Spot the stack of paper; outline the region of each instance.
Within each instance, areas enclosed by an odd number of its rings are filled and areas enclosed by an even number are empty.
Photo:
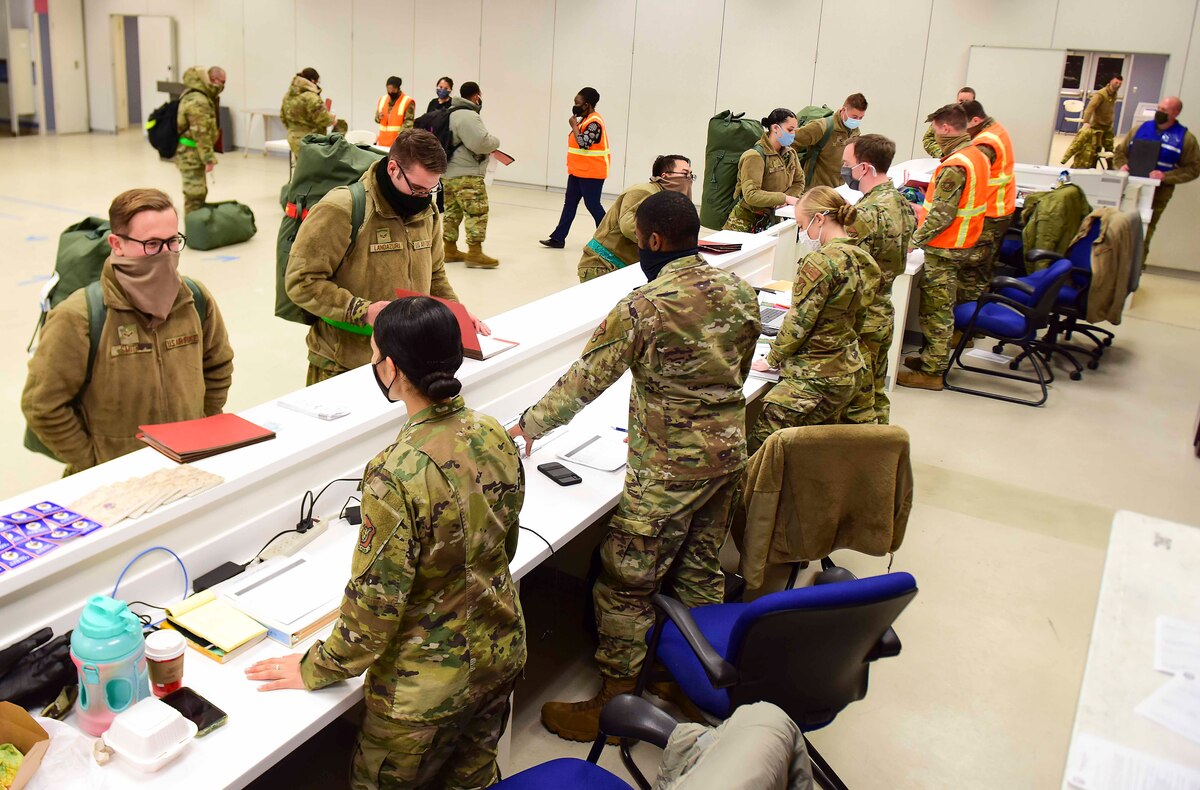
[[[289,648],[309,637],[337,618],[347,579],[345,549],[336,552],[310,553],[301,552],[291,557],[272,558],[224,588],[222,594],[232,605],[267,628],[267,636]]]
[[[171,627],[181,632],[190,645],[206,656],[221,663],[230,660],[264,639],[268,629],[217,597],[213,591],[207,591],[192,596],[180,603],[166,609],[167,619]]]
[[[160,470],[144,477],[137,477],[98,488],[72,504],[69,509],[110,527],[127,518],[136,518],[185,497],[197,495],[224,482],[222,477],[185,464],[175,468]]]
[[[749,374],[750,377],[774,382],[778,382],[780,378],[778,369],[771,369],[764,371],[759,371],[752,368]],[[754,358],[754,362],[765,360],[770,349],[771,344],[768,342],[757,342]]]
[[[160,452],[178,462],[185,463],[275,438],[274,432],[250,422],[234,414],[219,414],[199,419],[152,425],[140,425],[138,438]]]
[[[602,471],[615,471],[625,466],[628,454],[628,445],[625,441],[626,434],[613,429],[597,431],[575,431],[570,434],[569,440],[560,447],[558,458]]]

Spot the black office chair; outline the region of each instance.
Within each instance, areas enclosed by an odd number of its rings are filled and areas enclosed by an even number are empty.
[[[917,593],[916,581],[906,572],[861,579],[825,560],[826,570],[817,576],[814,586],[775,592],[749,603],[730,603],[701,606],[690,610],[676,600],[660,594],[653,597],[658,622],[648,635],[648,652],[635,694],[641,695],[653,677],[656,661],[664,667],[686,697],[707,715],[722,720],[742,705],[765,700],[782,708],[804,733],[829,725],[843,708],[866,695],[870,661],[898,655],[902,646],[891,625]],[[845,790],[841,779],[806,739],[816,781],[828,790]],[[626,759],[627,746],[622,744],[622,757]]]
[[[1063,350],[1038,338],[1036,334],[1050,326],[1052,310],[1059,291],[1070,275],[1071,262],[1063,258],[1035,278],[1032,274],[1028,282],[1009,277],[995,277],[978,301],[965,303],[954,308],[955,325],[962,333],[942,378],[946,389],[1032,406],[1043,405],[1048,397],[1047,383],[1055,379],[1049,361],[1054,354],[1063,355]],[[966,364],[962,359],[968,340],[981,333],[1021,348],[1021,353],[1009,363],[1010,370],[1018,370],[1025,359],[1030,360],[1034,378]],[[956,368],[970,372],[1040,385],[1041,396],[1039,400],[1024,399],[989,391],[972,389],[951,383],[951,373]],[[1023,301],[1018,301],[1004,293],[1011,289],[1019,291]]]

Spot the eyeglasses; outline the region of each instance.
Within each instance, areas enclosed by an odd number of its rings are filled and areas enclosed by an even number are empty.
[[[680,179],[685,179],[694,182],[696,179],[696,174],[691,172],[684,173],[678,172],[673,172],[666,174]]]
[[[162,251],[164,247],[171,252],[179,252],[186,246],[186,238],[183,234],[179,234],[173,237],[165,239],[152,239],[144,240],[138,239],[122,234],[114,234],[121,238],[133,242],[142,244],[144,251],[146,255],[155,255]]]
[[[427,188],[415,186],[408,178],[402,166],[397,163],[398,169],[409,189],[412,196],[417,197],[426,197],[430,196],[441,189],[442,185],[440,179],[436,185]]]

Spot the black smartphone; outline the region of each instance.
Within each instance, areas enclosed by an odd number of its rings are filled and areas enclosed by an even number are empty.
[[[560,463],[556,462],[549,462],[538,465],[537,469],[556,483],[561,486],[568,486],[578,484],[582,482],[582,478],[578,475]]]
[[[227,714],[197,693],[189,687],[182,687],[161,698],[163,702],[175,709],[186,718],[196,724],[198,729],[196,737],[203,736],[223,725],[227,720]]]

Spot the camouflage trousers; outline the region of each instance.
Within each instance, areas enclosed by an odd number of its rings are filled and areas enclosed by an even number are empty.
[[[498,743],[508,720],[510,695],[514,684],[510,682],[463,711],[433,725],[423,726],[390,720],[367,711],[353,757],[350,786],[354,790],[396,790],[414,788],[484,788],[500,780],[497,764]]]
[[[859,394],[854,400],[864,404],[868,399],[868,393],[873,406],[873,420],[860,419],[863,415],[857,410],[848,408],[847,417],[848,422],[874,422],[880,424],[888,424],[890,419],[890,401],[886,389],[886,380],[888,365],[888,352],[891,346],[893,334],[893,323],[889,323],[877,329],[870,330],[865,328],[858,338],[866,367],[861,378]],[[889,310],[889,315],[894,315],[893,311]]]
[[[976,301],[986,289],[991,280],[1003,238],[1012,219],[1011,215],[997,218],[986,218],[979,240],[965,259],[961,261],[958,271],[955,305]]]
[[[1152,216],[1148,227],[1145,233],[1143,252],[1143,266],[1145,266],[1149,252],[1151,241],[1159,221],[1174,192],[1175,185],[1164,185],[1160,183],[1155,192],[1152,201]]]
[[[954,327],[953,311],[958,282],[959,261],[934,252],[931,248],[926,248],[919,308],[919,321],[925,340],[921,355],[921,372],[933,375],[941,375],[948,365],[950,353],[950,342]]]
[[[779,222],[780,218],[776,217],[773,210],[767,208],[761,215],[746,206],[739,199],[734,205],[722,229],[751,233],[761,232]]]
[[[448,243],[458,242],[460,221],[465,225],[466,241],[470,244],[481,243],[485,240],[488,222],[489,206],[486,185],[483,176],[461,176],[444,181],[445,199],[445,211],[443,217],[443,240]]]
[[[674,481],[645,478],[627,469],[624,491],[600,548],[601,572],[594,589],[594,602],[599,638],[596,660],[603,675],[618,679],[635,678],[640,671],[646,655],[645,636],[656,620],[650,598],[664,586],[687,607],[723,602],[724,576],[717,556],[729,529],[743,473],[739,472],[704,480]]]
[[[309,386],[335,377],[348,371],[331,360],[309,354],[309,364],[307,372],[305,386]]]
[[[180,172],[182,181],[182,190],[184,197],[184,215],[204,206],[207,196],[207,176],[204,163],[200,156],[195,149],[184,146],[180,146],[176,153],[174,160]]]
[[[769,393],[757,420],[748,435],[748,455],[756,452],[771,434],[781,429],[811,425],[837,424],[847,421],[852,410],[861,421],[873,421],[865,418],[868,414],[873,418],[873,390],[869,396],[862,392],[862,381],[869,373],[867,367],[847,374],[823,378],[795,379],[782,380]]]

